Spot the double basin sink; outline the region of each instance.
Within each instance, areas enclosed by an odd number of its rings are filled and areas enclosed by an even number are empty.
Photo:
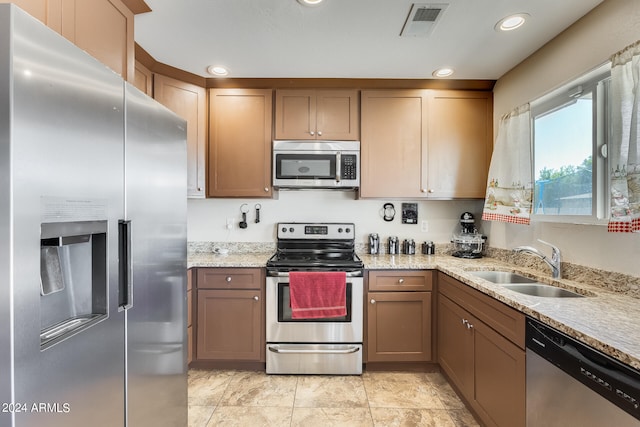
[[[540,297],[562,298],[567,297],[582,297],[584,296],[566,289],[541,283],[534,279],[520,275],[516,273],[505,271],[470,271],[469,273],[477,277],[502,286],[507,289],[523,294]]]

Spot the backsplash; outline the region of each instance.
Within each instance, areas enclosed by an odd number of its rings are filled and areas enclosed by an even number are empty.
[[[276,249],[276,245],[275,242],[209,242],[197,241],[195,242],[188,242],[187,249],[189,253],[214,253],[218,250],[225,250],[229,253],[237,254],[256,253],[274,253]]]

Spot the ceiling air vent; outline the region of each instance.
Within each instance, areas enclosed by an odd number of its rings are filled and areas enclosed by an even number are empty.
[[[436,24],[441,18],[448,4],[430,4],[414,3],[411,8],[403,27],[400,36],[409,37],[427,37],[432,31]]]

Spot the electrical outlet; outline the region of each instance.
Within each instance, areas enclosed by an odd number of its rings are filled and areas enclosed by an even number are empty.
[[[226,229],[231,230],[233,229],[234,225],[234,219],[232,218],[227,218],[226,221]]]
[[[429,230],[428,221],[426,220],[422,220],[421,223],[421,231],[424,232],[428,232]]]

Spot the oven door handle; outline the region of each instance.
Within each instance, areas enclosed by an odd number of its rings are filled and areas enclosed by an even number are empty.
[[[276,353],[285,354],[349,354],[358,352],[361,349],[358,347],[352,347],[344,349],[322,350],[315,350],[293,349],[290,350],[286,349],[282,349],[277,346],[268,346],[269,351]]]
[[[270,277],[289,277],[289,272],[269,272],[266,274]],[[346,272],[346,277],[363,277],[363,275],[361,271],[357,271],[353,272]]]

